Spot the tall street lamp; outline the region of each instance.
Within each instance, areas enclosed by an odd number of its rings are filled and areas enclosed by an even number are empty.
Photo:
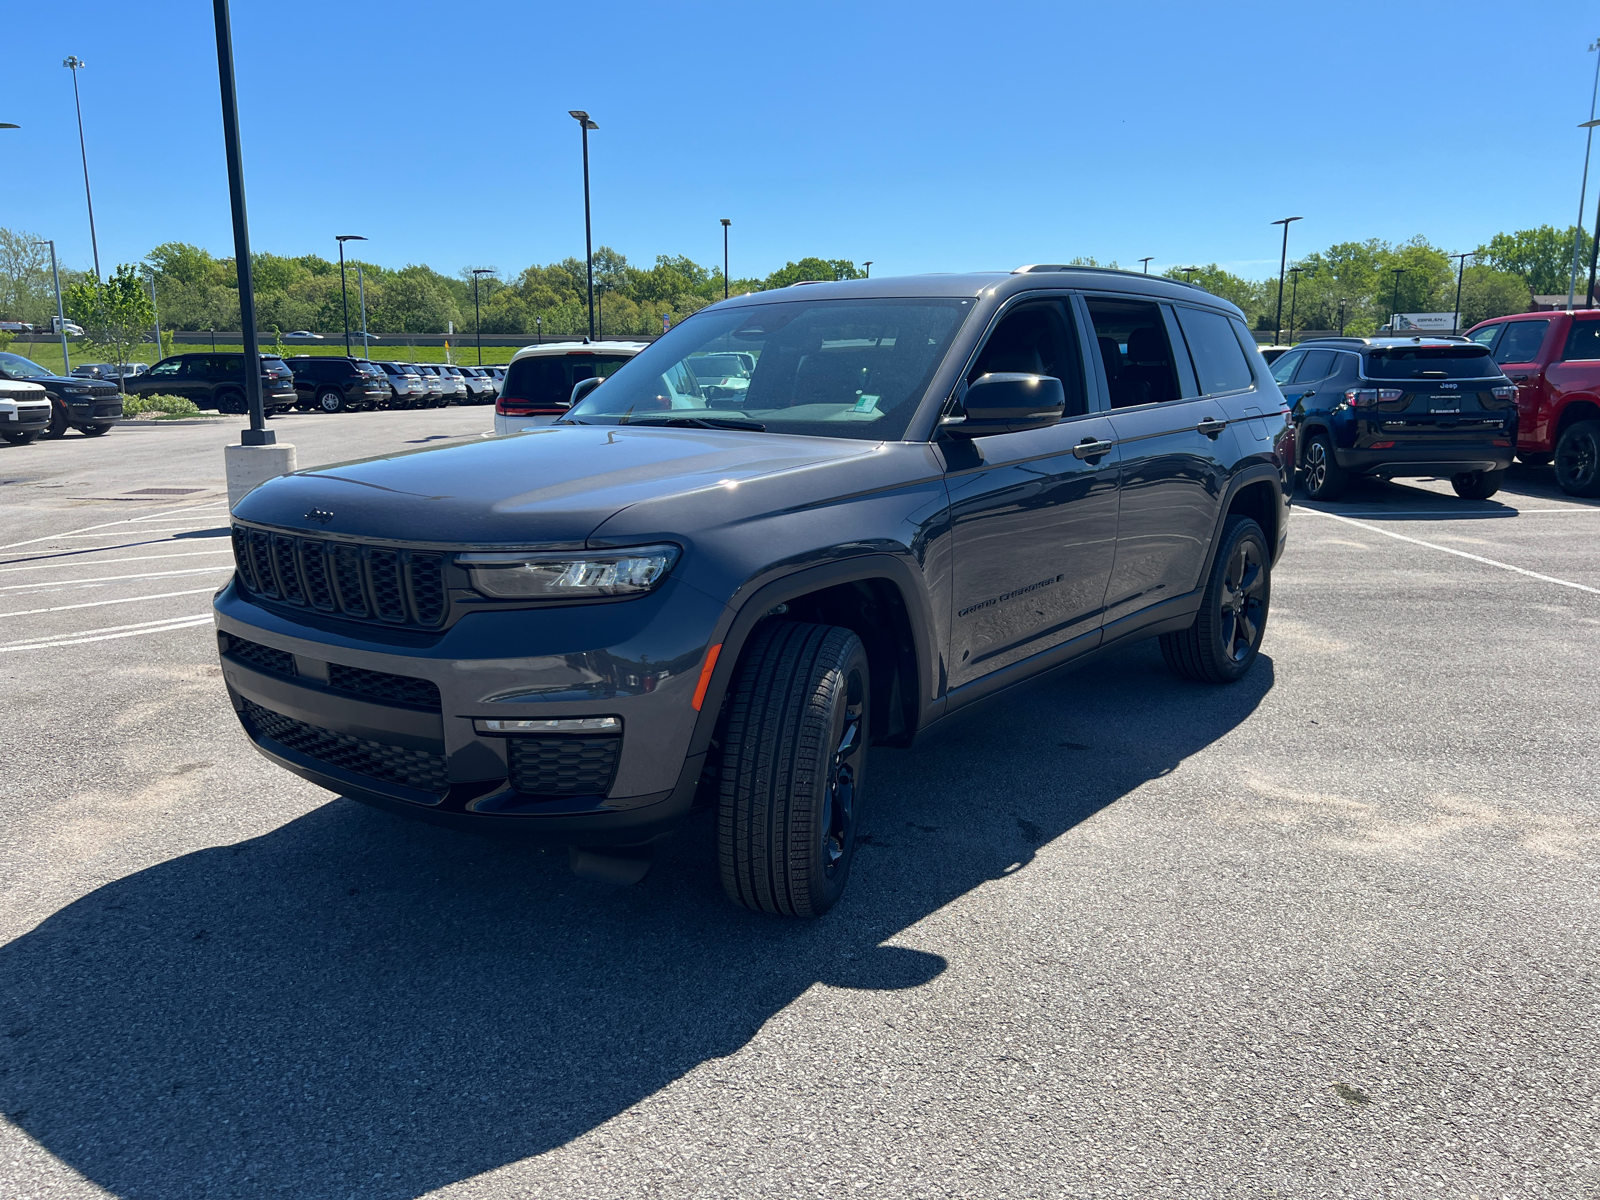
[[[1391,304],[1390,335],[1398,333],[1397,325],[1398,311],[1398,289],[1401,276],[1409,270],[1402,267],[1400,268],[1392,268],[1395,277]]]
[[[1280,344],[1282,332],[1282,304],[1286,265],[1287,239],[1290,224],[1303,218],[1298,216],[1294,216],[1271,222],[1271,224],[1283,226],[1283,239],[1280,263],[1280,275],[1275,322],[1274,344]]]
[[[1592,146],[1593,130],[1600,122],[1596,122],[1596,100],[1600,95],[1600,58],[1597,58],[1594,84],[1592,88],[1590,120],[1578,126],[1587,130],[1585,161],[1580,192],[1579,214],[1575,225],[1573,262],[1569,288],[1567,311],[1572,311],[1575,294],[1576,277],[1581,263],[1581,241],[1583,229],[1587,174]],[[1595,53],[1600,47],[1600,39],[1589,45],[1588,52]]]
[[[596,337],[594,280],[593,276],[588,134],[592,130],[598,130],[598,124],[591,119],[588,113],[582,110],[569,110],[569,115],[579,122],[582,133],[582,144],[585,220],[587,283],[589,322],[589,336],[592,341]]]
[[[101,276],[94,221],[85,143],[81,110],[81,99],[78,86],[77,71],[86,66],[85,62],[76,56],[68,56],[62,64],[72,72],[72,76],[80,142],[80,151],[84,174],[86,197],[96,280],[98,282]]]
[[[362,264],[358,263],[358,293],[361,323],[361,331],[364,349],[363,359],[370,359],[370,339],[368,334],[364,292],[364,272]]]
[[[1192,275],[1202,268],[1196,266],[1176,268],[1185,273],[1185,282],[1188,283],[1192,282]]]
[[[1152,261],[1154,256],[1145,256],[1139,260],[1143,267],[1143,273],[1148,275],[1148,265],[1150,261]]]
[[[731,224],[731,220],[727,218],[720,218],[724,233],[724,296],[725,300],[729,298],[729,228]]]
[[[870,279],[870,268],[875,260],[865,260],[863,264],[864,272],[864,277]]]
[[[63,356],[63,375],[70,375],[69,349],[60,284],[54,239],[40,239],[34,245],[48,245],[50,250],[52,271],[57,309],[57,318]],[[17,128],[17,126],[0,126],[4,127]]]
[[[1291,315],[1288,332],[1288,341],[1292,346],[1296,319],[1297,297],[1298,280],[1302,272],[1310,274],[1310,269],[1298,265],[1294,268],[1290,268],[1289,273],[1293,275],[1294,279],[1291,291]]]
[[[1338,318],[1339,322],[1338,329],[1339,336],[1344,337],[1346,306],[1348,302],[1347,298],[1341,298],[1338,301]]]
[[[153,269],[146,266],[145,270],[148,278],[152,305],[157,358],[161,358],[161,337],[155,275]]]
[[[219,69],[219,79],[235,247],[235,255],[245,361],[245,388],[251,428],[241,431],[241,446],[275,445],[275,433],[266,429],[261,384],[259,349],[242,162],[228,0],[213,0]]]
[[[494,269],[488,268],[472,269],[475,319],[478,365],[482,366],[481,319],[481,313],[479,301],[479,277],[484,274],[494,274]]]
[[[348,316],[348,306],[345,270],[345,242],[352,240],[369,240],[361,235],[336,235],[336,239],[339,244],[342,307],[343,311],[344,338],[347,356],[351,356],[351,343]]]
[[[1469,258],[1475,257],[1475,252],[1468,252],[1449,256],[1460,260],[1458,267],[1458,283],[1453,314],[1452,334],[1458,333],[1459,329],[1460,310],[1465,261]]]

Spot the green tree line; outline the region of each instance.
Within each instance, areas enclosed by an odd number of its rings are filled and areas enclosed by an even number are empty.
[[[346,275],[352,328],[360,328],[356,265],[364,276],[368,329],[379,334],[474,332],[480,315],[485,333],[567,335],[588,331],[584,262],[572,256],[559,262],[480,277],[476,310],[470,269],[451,275],[417,263],[396,269],[350,260]],[[1284,288],[1282,322],[1288,327],[1292,305],[1295,329],[1337,329],[1358,335],[1374,332],[1393,312],[1450,311],[1455,299],[1456,269],[1448,252],[1419,236],[1397,244],[1374,239],[1336,244],[1297,259],[1298,285]],[[602,331],[609,337],[658,332],[664,316],[673,323],[723,296],[722,273],[684,256],[658,256],[650,267],[637,266],[608,246],[595,253],[595,287]],[[1533,294],[1566,293],[1575,230],[1546,226],[1497,235],[1478,247],[1462,278],[1462,327],[1487,317],[1527,310]],[[238,289],[234,261],[185,242],[160,244],[128,271],[154,281],[156,305],[163,330],[239,329]],[[344,326],[339,264],[317,255],[288,257],[262,252],[253,258],[259,328],[332,332]],[[55,312],[47,253],[25,232],[0,229],[0,316],[43,324]],[[1249,280],[1212,263],[1191,271],[1193,282],[1238,304],[1258,331],[1275,329],[1278,279]],[[860,278],[863,273],[853,261],[806,257],[766,276],[729,281],[732,295],[785,286],[798,281]],[[62,270],[64,292],[88,279],[85,271]],[[1587,267],[1591,239],[1579,233],[1582,263]],[[1186,272],[1172,268],[1166,275],[1182,279]]]

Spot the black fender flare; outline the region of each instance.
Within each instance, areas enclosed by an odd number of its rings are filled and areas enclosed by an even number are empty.
[[[1241,470],[1232,478],[1218,508],[1218,516],[1197,587],[1203,588],[1210,573],[1228,514],[1235,499],[1244,488],[1265,482],[1271,485],[1278,508],[1280,526],[1275,537],[1269,532],[1274,544],[1269,547],[1275,564],[1286,533],[1288,507],[1283,491],[1282,480],[1277,470],[1269,464],[1260,463]]]
[[[896,585],[905,604],[913,642],[916,671],[914,683],[915,715],[908,723],[913,730],[925,723],[937,702],[928,695],[930,681],[939,679],[931,602],[920,574],[903,558],[888,554],[869,554],[803,568],[761,584],[735,608],[730,604],[707,645],[720,647],[703,700],[687,753],[692,756],[706,752],[718,720],[723,700],[748,639],[758,623],[778,605],[819,590],[868,579],[887,578]]]

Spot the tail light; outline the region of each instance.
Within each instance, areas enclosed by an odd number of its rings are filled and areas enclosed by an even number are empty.
[[[1381,403],[1387,403],[1400,400],[1405,394],[1402,389],[1392,388],[1368,389],[1351,389],[1344,392],[1344,397],[1348,405],[1353,408],[1369,408]]]
[[[1489,390],[1495,405],[1499,407],[1508,407],[1514,403],[1517,395],[1517,387],[1508,384],[1494,387]]]
[[[538,415],[561,415],[567,411],[568,405],[554,405],[523,399],[500,396],[496,399],[495,410],[497,414],[521,416]]]

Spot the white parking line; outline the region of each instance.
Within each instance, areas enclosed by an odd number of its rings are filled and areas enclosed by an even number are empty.
[[[1307,512],[1333,516],[1345,515],[1354,517],[1367,516],[1399,517],[1418,516],[1432,517],[1443,516],[1453,519],[1484,518],[1507,519],[1518,516],[1534,514],[1583,514],[1600,515],[1600,507],[1577,507],[1550,509],[1526,509],[1499,511],[1485,510],[1467,510],[1461,511],[1444,508],[1432,510],[1402,510],[1376,509],[1368,511],[1351,511],[1346,514],[1338,514],[1301,503],[1294,507]]]
[[[165,509],[158,513],[145,514],[139,517],[125,518],[116,521],[106,522],[63,532],[0,546],[0,551],[38,543],[58,537],[75,535],[93,530],[127,525],[145,520],[151,517],[179,512],[196,511],[195,506],[178,506],[173,508]]]
[[[23,571],[32,571],[80,566],[96,568],[117,563],[144,562],[173,558],[224,555],[233,553],[231,548],[208,551],[201,551],[172,554],[161,554],[99,560],[87,559],[71,562],[60,560],[25,566],[0,567],[0,573],[9,573]],[[84,554],[97,553],[101,551],[83,551]]]
[[[83,579],[40,581],[7,585],[0,585],[0,591],[27,589],[45,589],[53,587],[68,587],[78,585],[199,574],[233,569],[232,564],[220,564],[215,566],[154,573],[124,575]]]
[[[159,535],[190,533],[224,528],[218,525],[203,524],[196,526],[186,526],[169,529],[162,527],[146,527],[134,533],[147,533]],[[38,539],[42,541],[104,538],[126,538],[130,531],[126,530],[99,533],[75,533],[58,535],[56,538]],[[163,540],[174,540],[173,537],[155,537],[138,539],[148,545]],[[218,538],[226,535],[219,533]]]
[[[34,615],[118,604],[122,604],[215,592],[214,588],[207,587],[176,592],[89,602],[7,613],[0,613],[0,617],[17,617],[25,615]]]
[[[1530,571],[1520,567],[1401,534],[1343,516],[1307,507],[1304,511],[1339,521],[1375,533],[1523,575],[1543,581],[1599,595],[1600,589]]]
[[[111,627],[88,631],[82,636],[66,636],[0,645],[0,653],[7,652],[77,645],[142,635],[167,632],[171,630],[188,628],[213,621],[208,613],[203,615],[174,618],[158,622],[148,622],[135,625]]]

